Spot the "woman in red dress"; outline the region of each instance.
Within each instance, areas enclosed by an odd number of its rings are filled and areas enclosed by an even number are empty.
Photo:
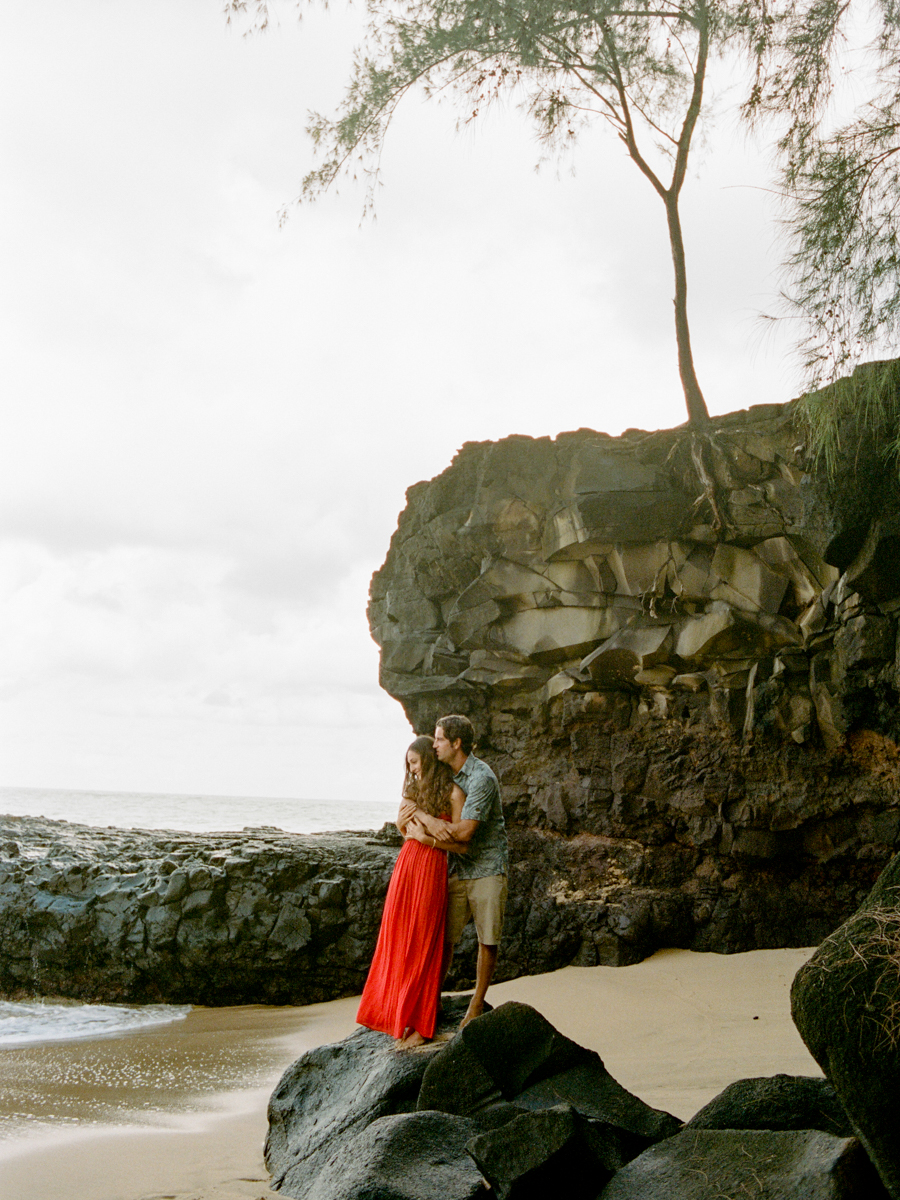
[[[422,1044],[434,1035],[442,976],[447,895],[447,852],[407,837],[398,857],[390,881],[375,952],[357,1015],[358,1024],[390,1034],[403,1049]],[[403,796],[434,816],[459,821],[465,796],[453,782],[451,769],[435,758],[431,737],[417,737],[406,751]],[[397,823],[401,833],[407,833],[401,813]]]

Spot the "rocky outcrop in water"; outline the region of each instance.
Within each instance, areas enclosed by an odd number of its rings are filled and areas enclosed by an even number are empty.
[[[0,816],[0,996],[59,995],[86,1000],[220,1004],[257,1003],[311,1003],[360,993],[371,962],[387,887],[401,839],[391,824],[379,832],[296,835],[269,828],[206,834],[90,827],[42,818]],[[509,938],[528,949],[527,966],[538,972],[558,965],[558,943],[532,943],[527,926],[530,915],[520,904],[507,924]],[[455,955],[448,986],[469,987],[475,967],[475,935],[470,925]],[[555,906],[553,897],[535,896],[535,912]]]
[[[708,440],[677,430],[609,437],[586,430],[544,439],[517,437],[465,446],[442,476],[411,488],[385,563],[372,581],[369,617],[381,654],[381,680],[419,731],[429,731],[442,712],[465,711],[477,724],[481,752],[499,772],[511,838],[511,928],[501,951],[501,976],[553,965],[633,962],[664,945],[719,951],[816,944],[855,908],[900,843],[900,661],[897,650],[900,603],[900,490],[878,439],[847,426],[843,460],[832,480],[812,462],[794,406],[764,406],[714,420]]]
[[[89,828],[61,821],[0,816],[0,993],[12,997],[31,994],[62,995],[86,1000],[191,1002],[212,1005],[244,1003],[308,1003],[360,992],[371,957],[384,896],[399,842],[397,832],[298,836],[267,828],[215,834]]]

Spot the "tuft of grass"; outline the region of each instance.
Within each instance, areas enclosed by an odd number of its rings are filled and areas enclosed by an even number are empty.
[[[900,908],[877,906],[852,916],[843,928],[840,961],[831,960],[829,968],[859,966],[860,970],[845,980],[846,989],[856,998],[854,986],[864,971],[871,979],[873,966],[877,973],[863,1005],[852,1004],[853,1011],[844,1013],[845,1029],[857,1028],[862,1043],[875,1035],[870,1049],[895,1051],[900,1043]]]
[[[798,415],[807,428],[811,450],[817,461],[825,467],[829,477],[835,478],[847,452],[855,442],[857,447],[864,441],[879,443],[881,456],[900,476],[900,360],[890,360],[861,365],[849,376],[818,390],[807,393],[798,400]]]

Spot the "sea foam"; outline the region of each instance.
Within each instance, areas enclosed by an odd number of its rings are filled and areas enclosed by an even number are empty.
[[[183,1020],[191,1009],[190,1005],[149,1004],[140,1006],[68,1003],[35,1000],[19,1002],[0,1002],[0,1049],[47,1043],[108,1037]]]

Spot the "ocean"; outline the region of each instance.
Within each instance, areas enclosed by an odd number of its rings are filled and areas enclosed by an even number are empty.
[[[40,816],[94,826],[146,829],[167,829],[201,832],[240,830],[254,826],[273,826],[287,832],[314,833],[354,829],[377,829],[396,818],[400,788],[398,780],[396,801],[334,801],[275,798],[90,791],[0,787],[0,813],[22,816]]]
[[[375,801],[331,801],[276,798],[112,792],[0,787],[0,813],[19,816],[38,816],[94,826],[203,832],[239,830],[256,826],[269,826],[296,833],[315,833],[355,829],[378,829],[396,816],[396,802]],[[29,1045],[111,1037],[182,1020],[190,1008],[182,1005],[91,1005],[38,998],[24,1002],[0,1002],[0,1050]]]

